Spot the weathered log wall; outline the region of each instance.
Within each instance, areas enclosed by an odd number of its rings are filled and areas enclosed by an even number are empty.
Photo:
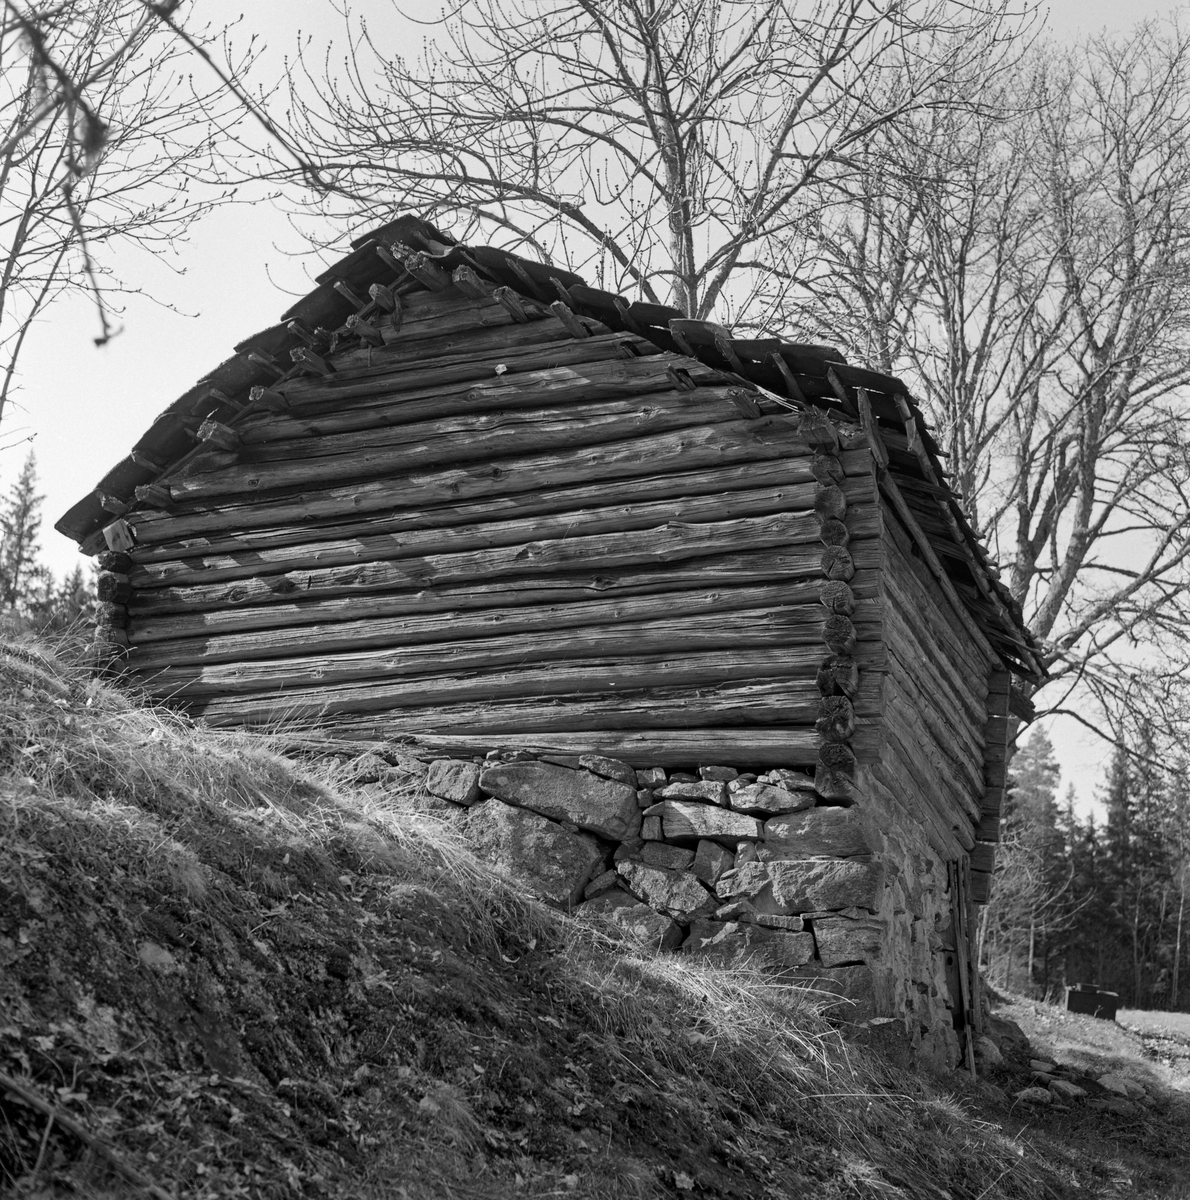
[[[856,762],[878,758],[879,695],[863,672],[882,663],[877,575],[880,526],[870,458],[800,424],[795,414],[753,416],[756,398],[741,402],[737,380],[597,323],[549,318],[520,322],[496,303],[449,290],[407,297],[399,329],[382,322],[384,344],[330,355],[333,374],[278,384],[269,410],[250,411],[151,492],[160,504],[125,516],[126,553],[105,557],[106,622],[142,687],[222,726],[326,722],[361,738],[419,737],[457,753],[499,745],[606,752],[640,765],[723,758],[742,764],[816,767],[826,795],[848,801]]]

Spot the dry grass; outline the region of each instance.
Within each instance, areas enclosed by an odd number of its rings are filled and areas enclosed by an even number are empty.
[[[644,956],[533,901],[474,858],[451,824],[425,811],[414,774],[377,755],[295,763],[263,737],[200,730],[168,711],[141,704],[32,641],[0,643],[0,1066],[76,1117],[162,1186],[188,1196],[672,1196],[689,1190],[712,1196],[930,1197],[973,1200],[1064,1195],[1064,1184],[995,1124],[978,1119],[979,1095],[901,1072],[847,1044],[819,1013],[814,996],[758,974],[719,971],[676,956]],[[34,1194],[127,1194],[80,1146],[11,1098],[0,1101],[0,1185]]]

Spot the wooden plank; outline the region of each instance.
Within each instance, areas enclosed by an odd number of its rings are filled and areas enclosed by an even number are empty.
[[[492,703],[506,697],[538,697],[573,694],[621,694],[630,679],[634,690],[653,687],[710,686],[760,678],[791,678],[810,673],[821,659],[818,648],[795,647],[787,650],[749,649],[682,655],[640,656],[627,665],[602,659],[572,660],[547,665],[477,672],[458,678],[434,674],[391,680],[295,688],[286,692],[215,697],[189,706],[192,711],[212,721],[253,723],[331,717],[339,714],[460,703]]]
[[[136,664],[144,686],[154,694],[186,697],[269,691],[310,685],[313,680],[324,686],[345,682],[429,674],[448,675],[537,662],[616,657],[623,665],[629,679],[637,656],[738,648],[810,647],[815,672],[822,657],[819,616],[799,606],[781,606],[728,613],[681,614],[661,619],[528,632],[434,643],[370,648],[362,651],[184,666],[163,666],[151,671],[142,661]]]
[[[325,598],[340,594],[428,588],[469,581],[513,577],[593,566],[609,571],[632,566],[665,563],[746,549],[789,547],[804,544],[804,568],[808,574],[821,563],[822,553],[814,538],[812,514],[782,514],[707,524],[674,523],[657,529],[552,540],[469,552],[287,572],[213,584],[138,590],[130,598],[129,611],[133,615],[282,602],[301,596]],[[857,567],[871,565],[864,548],[876,544],[855,542],[851,551]]]
[[[207,555],[139,564],[132,568],[128,577],[135,588],[189,585],[252,577],[268,571],[310,570],[354,563],[375,562],[482,550],[618,532],[645,531],[676,522],[701,524],[764,515],[801,512],[807,517],[805,535],[792,540],[810,541],[818,528],[810,518],[815,493],[812,485],[796,485],[792,488],[775,488],[613,507],[468,526],[368,535],[336,540],[321,540],[275,548],[247,548],[236,555]],[[866,521],[856,517],[856,535],[876,533],[876,513],[870,510]]]
[[[763,418],[755,422],[734,421],[595,446],[583,446],[545,454],[518,456],[485,463],[412,471],[389,479],[359,480],[340,487],[296,491],[286,496],[229,504],[195,504],[171,513],[148,511],[130,513],[127,520],[140,544],[165,540],[154,530],[162,526],[169,541],[219,530],[285,525],[414,507],[418,509],[594,482],[655,476],[659,474],[806,456],[810,452],[798,439],[795,425],[784,418]]]
[[[791,458],[692,472],[653,476],[487,498],[481,502],[415,508],[342,521],[304,523],[263,528],[253,527],[136,546],[129,552],[133,562],[144,563],[216,553],[254,552],[311,541],[399,533],[417,529],[443,528],[556,513],[576,513],[613,506],[688,499],[696,506],[707,497],[722,498],[726,507],[736,503],[730,493],[780,487],[790,491],[789,509],[800,507],[798,487],[814,483],[805,458]],[[164,521],[153,528],[155,534],[167,534]]]
[[[197,662],[217,663],[320,654],[525,633],[711,613],[727,613],[773,605],[801,611],[809,624],[821,624],[824,613],[816,601],[816,586],[780,583],[768,586],[703,589],[542,606],[500,607],[490,605],[478,610],[460,610],[269,629],[210,637],[141,642],[133,648],[129,659],[135,669],[146,672]],[[855,615],[861,626],[871,625],[877,612],[875,600],[860,600]]]

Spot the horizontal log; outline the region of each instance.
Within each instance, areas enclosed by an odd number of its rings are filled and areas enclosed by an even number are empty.
[[[763,680],[696,688],[664,688],[596,696],[580,694],[538,698],[508,698],[490,705],[465,704],[402,708],[392,718],[403,734],[456,732],[471,735],[493,735],[510,732],[556,733],[595,728],[606,730],[665,729],[713,721],[719,726],[810,726],[815,696],[795,681]],[[358,718],[345,718],[350,727]],[[374,715],[364,721],[377,721]]]
[[[164,525],[170,541],[218,530],[284,525],[413,507],[421,508],[601,481],[647,477],[668,473],[798,457],[808,454],[789,419],[773,417],[751,422],[734,421],[596,446],[583,446],[546,454],[518,456],[486,463],[410,472],[397,478],[356,481],[341,487],[295,492],[289,496],[229,504],[202,503],[174,513],[151,511],[132,513],[128,519],[138,543],[161,542],[154,528]]]
[[[245,421],[239,428],[244,445],[260,445],[275,441],[336,434],[390,425],[401,425],[494,409],[534,408],[544,403],[564,403],[568,397],[591,400],[643,394],[650,390],[669,390],[671,385],[663,371],[645,371],[643,364],[656,363],[662,352],[650,346],[651,354],[628,362],[619,356],[623,337],[606,337],[584,342],[561,343],[551,347],[527,346],[516,357],[497,351],[486,356],[466,355],[425,363],[352,382],[326,381],[323,386],[304,389],[300,406],[296,402],[299,394],[291,387],[284,392],[291,406],[283,415],[263,414]],[[576,387],[577,372],[591,381],[585,388]]]
[[[299,423],[276,420],[254,432],[234,457],[237,463],[283,462],[296,457],[328,457],[376,447],[437,442],[450,436],[470,438],[497,430],[513,431],[525,426],[543,426],[551,421],[595,421],[599,418],[630,414],[673,399],[672,384],[664,369],[666,358],[653,358],[599,362],[480,381],[459,387],[457,394],[439,388],[429,391],[421,404],[407,398],[395,404],[363,410],[345,410]],[[680,407],[693,410],[697,403],[726,398],[727,387],[706,387]],[[288,432],[282,428],[296,424],[303,426]]]
[[[490,521],[477,525],[360,536],[337,540],[320,540],[277,548],[251,547],[236,555],[191,557],[134,565],[129,577],[134,588],[174,586],[247,578],[269,571],[311,570],[336,566],[484,550],[504,546],[522,546],[547,540],[650,529],[675,522],[698,523],[715,522],[768,514],[806,512],[815,500],[812,485],[771,488],[617,506],[507,521]],[[856,522],[871,538],[878,530],[878,515],[873,511],[866,522]],[[810,525],[802,540],[809,540]]]
[[[597,730],[550,734],[505,733],[489,741],[490,734],[472,738],[461,734],[416,736],[408,739],[412,750],[426,755],[470,757],[497,748],[541,754],[563,754],[598,753],[638,767],[662,765],[668,768],[695,768],[701,765],[728,765],[751,770],[777,766],[810,766],[816,761],[818,736],[806,729],[736,728],[679,728],[636,732]],[[351,727],[359,736],[389,742],[401,739],[400,721],[357,724]]]
[[[128,604],[133,615],[282,602],[301,596],[328,597],[339,594],[427,588],[468,581],[504,578],[593,566],[609,571],[636,565],[680,562],[686,559],[746,549],[773,548],[805,544],[805,568],[808,574],[821,559],[820,549],[813,541],[813,515],[792,513],[705,524],[673,523],[656,529],[552,540],[460,553],[296,571],[205,585],[148,589],[135,592]],[[856,543],[859,553],[873,543]]]
[[[651,595],[671,597],[679,605],[690,592],[749,584],[781,583],[790,590],[786,603],[812,603],[819,586],[818,566],[802,551],[763,551],[712,556],[669,566],[647,566],[612,572],[593,567],[571,574],[533,576],[384,594],[361,594],[321,599],[304,599],[256,607],[192,611],[136,618],[129,625],[133,644],[267,630],[300,629],[330,623],[453,611],[471,611],[537,605],[566,605],[598,600],[610,602]],[[865,571],[852,580],[853,591],[863,599],[875,599],[879,586],[875,571]]]
[[[372,619],[356,619],[333,623],[269,629],[210,637],[145,642],[134,647],[129,661],[144,673],[182,664],[247,661],[449,641],[654,619],[715,613],[729,613],[775,605],[787,606],[804,614],[807,625],[814,626],[821,620],[812,585],[786,583],[759,587],[729,587],[542,606],[494,607]],[[858,601],[858,620],[872,628],[880,615],[875,600]]]
[[[427,644],[401,645],[335,654],[307,654],[296,657],[185,666],[163,666],[151,672],[141,661],[135,665],[147,690],[156,695],[188,698],[198,696],[273,691],[308,686],[315,680],[319,685],[429,674],[448,675],[544,661],[617,658],[631,680],[634,660],[639,656],[738,648],[813,647],[811,681],[821,655],[819,626],[813,606],[782,606],[725,613],[686,614],[653,620],[516,633]]]
[[[788,649],[743,649],[679,655],[635,657],[630,663],[602,659],[570,660],[546,665],[478,672],[459,678],[435,675],[403,679],[295,688],[281,694],[235,695],[196,701],[186,707],[211,722],[252,724],[330,718],[340,714],[458,703],[494,703],[506,698],[577,694],[606,695],[653,687],[708,686],[766,678],[794,678],[814,670],[820,651],[815,647],[796,647]]]
[[[279,461],[251,462],[248,455],[210,454],[195,460],[191,468],[168,479],[170,494],[177,501],[276,492],[316,484],[330,485],[395,475],[439,465],[484,462],[503,456],[544,454],[566,448],[613,444],[632,439],[740,420],[737,412],[726,398],[727,388],[706,388],[683,404],[679,393],[658,392],[644,400],[609,401],[567,409],[536,410],[514,415],[485,415],[321,439],[286,442],[289,453]],[[359,439],[383,432],[392,438],[383,445],[365,445],[339,454],[330,452],[350,438]],[[299,453],[309,449],[312,458]]]
[[[131,570],[132,563],[146,563],[209,554],[251,552],[314,541],[400,533],[418,529],[438,529],[557,513],[578,513],[586,509],[688,498],[697,504],[707,495],[734,504],[728,493],[766,488],[794,488],[811,483],[803,458],[790,458],[691,472],[650,476],[487,498],[481,501],[426,508],[422,507],[334,522],[310,522],[276,527],[235,529],[222,533],[169,540],[168,520],[153,525],[154,535],[164,535],[164,541],[133,547],[125,571]]]

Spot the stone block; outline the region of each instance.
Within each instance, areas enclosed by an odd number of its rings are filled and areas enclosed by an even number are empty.
[[[586,916],[595,917],[612,926],[629,940],[641,946],[659,950],[669,950],[677,948],[683,940],[683,930],[671,918],[621,891],[616,890],[600,896],[582,905],[577,911]]]
[[[760,782],[770,783],[788,790],[795,790],[814,791],[814,778],[807,773],[786,768],[777,768],[770,770],[758,778]]]
[[[814,792],[791,791],[769,784],[756,782],[729,793],[729,805],[733,810],[764,814],[772,816],[790,813],[812,807],[815,803]]]
[[[548,903],[565,908],[571,907],[578,902],[595,869],[603,862],[603,851],[595,839],[586,835],[570,833],[554,822],[531,811],[493,799],[470,808],[463,827],[480,857],[503,868],[526,885],[529,890]]]
[[[703,839],[698,842],[692,868],[694,874],[709,887],[714,888],[721,876],[735,866],[735,856],[724,847],[713,841]]]
[[[488,766],[481,774],[479,783],[482,790],[506,803],[528,809],[558,821],[567,821],[582,829],[616,841],[638,835],[640,827],[640,811],[637,806],[635,786],[547,762],[531,761]]]
[[[728,790],[730,792],[749,785],[758,781],[757,775],[753,773],[742,773],[733,780],[728,782]]]
[[[662,819],[665,838],[672,840],[690,840],[707,839],[734,846],[743,840],[758,839],[763,836],[763,823],[756,818],[711,805],[687,801],[665,800],[645,811],[646,819],[656,816]]]
[[[744,899],[737,899],[720,906],[713,914],[714,920],[725,921],[737,921],[790,932],[802,932],[806,925],[800,916],[782,916],[759,913],[751,903]]]
[[[1063,1100],[1070,1100],[1082,1098],[1088,1094],[1087,1090],[1068,1080],[1054,1079],[1048,1085],[1052,1094]]]
[[[672,782],[655,791],[660,800],[696,801],[723,806],[727,804],[728,791],[725,783],[714,780],[702,780],[695,782]]]
[[[859,811],[854,808],[816,807],[769,819],[764,825],[764,841],[759,855],[762,860],[801,859],[819,855],[841,858],[870,854],[872,850],[862,826]]]
[[[661,816],[645,816],[642,821],[640,836],[646,841],[653,840],[660,840],[663,835]]]
[[[666,774],[664,768],[653,766],[655,767],[640,768],[636,770],[637,786],[641,788],[655,789],[664,786],[666,782]]]
[[[459,805],[470,806],[480,799],[480,764],[463,760],[439,759],[430,763],[425,782],[426,790],[432,795]]]
[[[673,918],[687,922],[695,917],[709,914],[717,905],[718,901],[691,872],[655,867],[640,861],[625,860],[617,864],[617,869],[629,891],[653,908]]]
[[[656,802],[654,790],[648,789],[639,789],[636,793],[637,805],[642,810],[652,806]]]
[[[638,785],[636,771],[629,764],[599,755],[591,754],[579,755],[579,765],[594,774],[626,785],[636,789]]]
[[[746,963],[776,971],[790,970],[811,962],[814,952],[813,938],[807,933],[793,933],[732,921],[703,920],[692,922],[683,950],[709,959],[723,966],[732,966]]]
[[[614,869],[608,869],[590,881],[584,890],[583,894],[584,900],[589,900],[618,886],[620,877]]]
[[[784,860],[772,862],[752,862],[739,865],[720,879],[716,891],[723,899],[748,898],[759,912],[775,915],[788,915],[845,908],[851,906],[875,911],[879,908],[884,886],[884,867],[879,863],[813,860],[797,861]]]
[[[695,851],[678,847],[657,841],[650,841],[640,851],[640,860],[651,866],[683,871],[692,869],[696,856]]]
[[[698,768],[698,774],[703,781],[716,781],[728,783],[738,777],[739,773],[735,768],[720,766],[707,766]]]
[[[845,918],[814,919],[813,930],[820,960],[826,968],[856,963],[871,963],[877,961],[888,938],[888,929],[884,921],[873,919],[854,920]]]

